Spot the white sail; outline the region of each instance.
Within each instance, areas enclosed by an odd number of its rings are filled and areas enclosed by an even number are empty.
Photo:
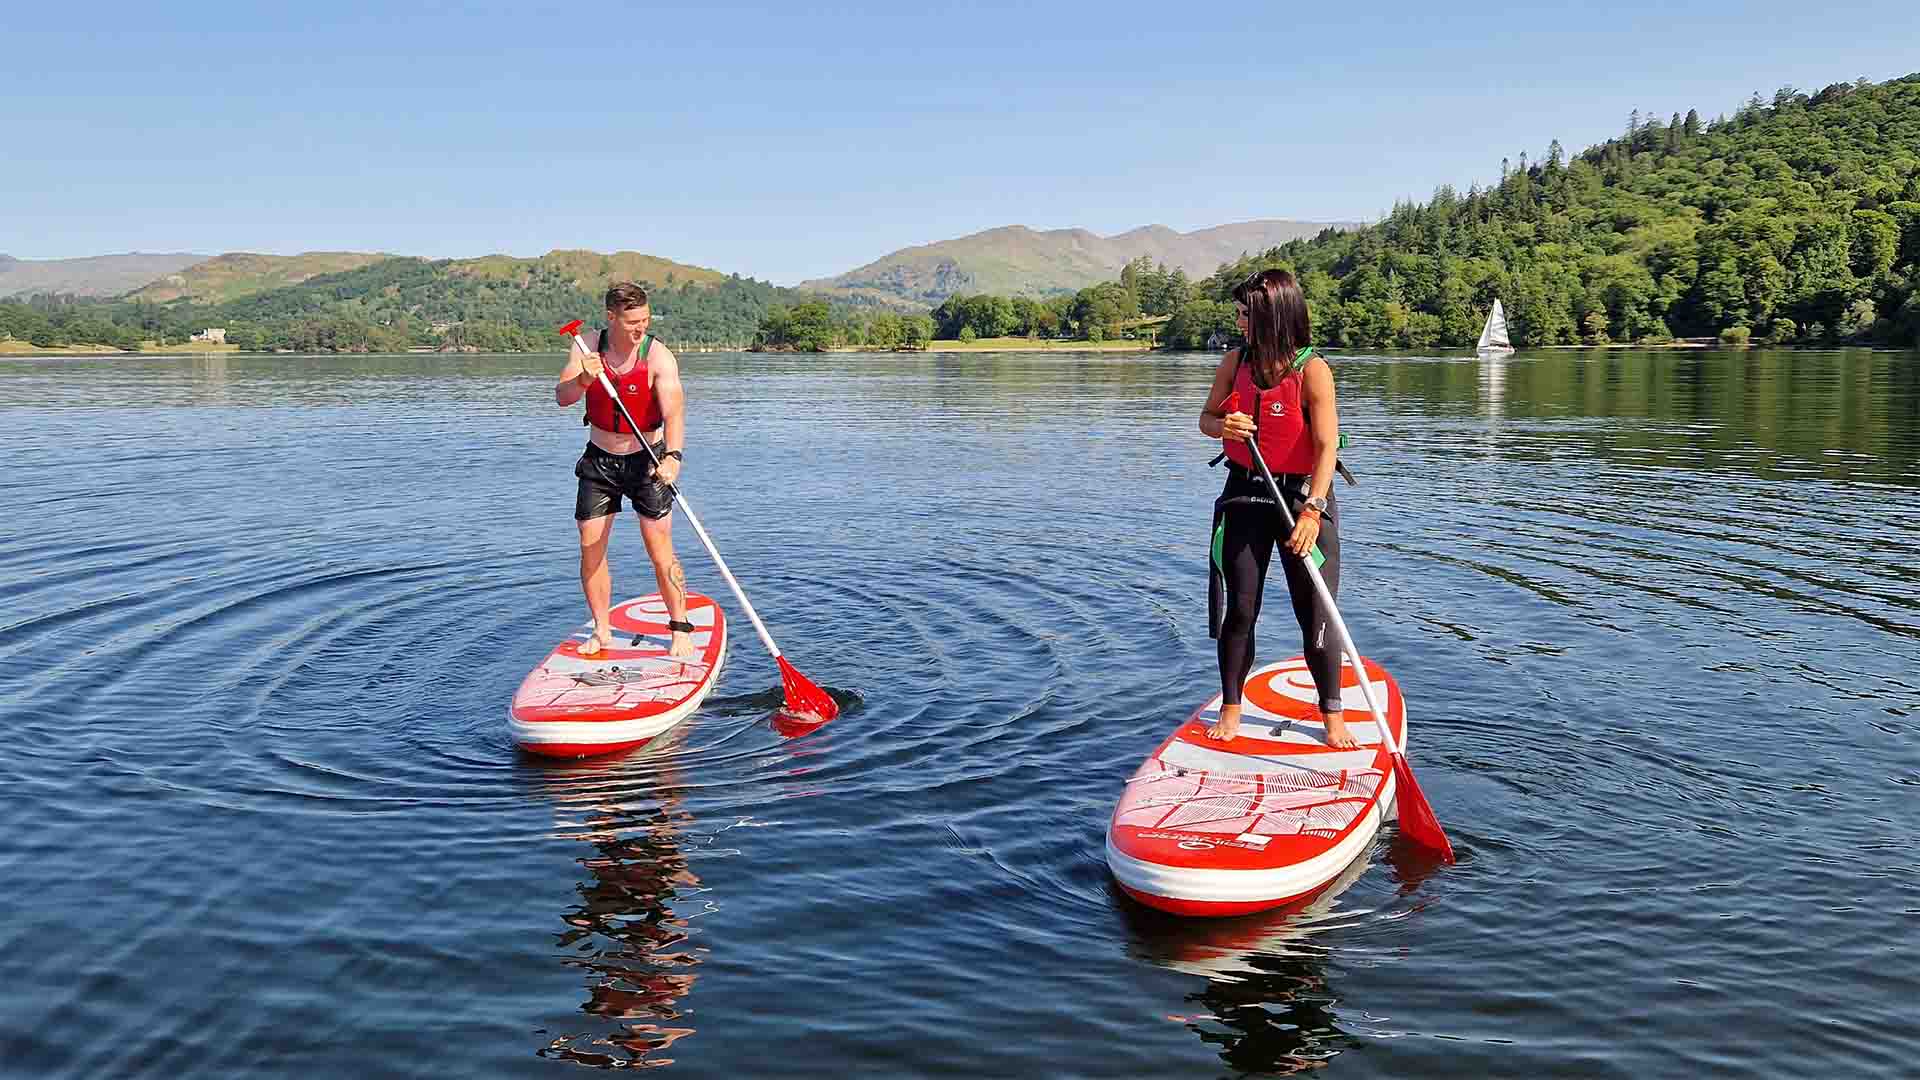
[[[1513,348],[1510,341],[1506,320],[1501,302],[1496,299],[1478,342],[1476,352],[1482,354],[1512,352]]]

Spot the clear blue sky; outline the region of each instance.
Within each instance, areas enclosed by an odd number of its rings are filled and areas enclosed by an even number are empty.
[[[894,249],[1009,223],[1115,232],[1151,222],[1187,229],[1259,217],[1372,220],[1398,199],[1496,176],[1501,156],[1540,152],[1557,136],[1570,152],[1622,130],[1629,111],[1729,113],[1750,93],[1920,71],[1920,20],[1912,0],[1822,3],[1412,4],[1402,0],[1289,6],[1141,4],[690,4],[680,8],[532,3],[278,5],[187,0],[172,4],[24,5],[7,15],[0,97],[10,155],[0,166],[0,252],[30,259],[141,251],[375,250],[435,257],[540,253],[556,247],[632,249],[784,283],[845,271]]]

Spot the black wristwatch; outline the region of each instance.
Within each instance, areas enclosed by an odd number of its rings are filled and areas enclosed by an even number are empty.
[[[663,451],[662,457],[671,457],[679,460],[684,463],[684,456],[681,450],[673,449]]]

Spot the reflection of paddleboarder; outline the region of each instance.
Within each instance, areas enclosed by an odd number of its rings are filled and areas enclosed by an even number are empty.
[[[599,779],[576,795],[559,789],[554,792],[565,803],[581,797],[579,809],[588,813],[580,838],[590,842],[598,854],[580,859],[590,876],[578,885],[579,903],[564,916],[569,929],[557,939],[568,963],[587,974],[588,999],[580,1006],[582,1012],[618,1023],[612,1032],[577,1034],[554,1039],[540,1055],[603,1067],[670,1064],[673,1059],[656,1056],[693,1031],[681,1001],[691,992],[704,949],[694,946],[689,922],[675,911],[673,902],[703,890],[680,843],[689,820],[676,789],[662,785],[657,793],[613,792]]]
[[[1339,545],[1331,487],[1338,455],[1338,419],[1330,367],[1311,347],[1307,302],[1292,274],[1272,269],[1255,273],[1234,289],[1233,296],[1247,344],[1222,357],[1200,418],[1201,432],[1224,441],[1230,472],[1215,509],[1210,630],[1216,639],[1224,702],[1208,734],[1223,741],[1237,735],[1242,711],[1242,689],[1255,657],[1255,629],[1271,555],[1286,526],[1246,446],[1254,439],[1283,494],[1292,504],[1298,523],[1284,539],[1283,568],[1330,746],[1357,746],[1344,720],[1341,685],[1341,645],[1301,560],[1317,545],[1326,562],[1321,568],[1330,593],[1338,593]],[[1242,411],[1227,411],[1228,397],[1237,394]]]
[[[581,583],[595,623],[594,635],[577,650],[587,657],[612,644],[611,584],[606,555],[612,520],[620,511],[622,496],[632,500],[668,615],[673,657],[694,656],[687,616],[684,573],[673,551],[671,534],[672,490],[683,464],[684,396],[674,354],[648,332],[651,316],[647,292],[631,282],[612,286],[605,295],[608,323],[592,353],[575,344],[556,386],[555,399],[562,408],[585,398],[590,441],[574,469],[578,482],[574,515],[579,529]],[[604,370],[618,392],[624,413],[599,377]],[[656,448],[651,455],[639,443],[643,437]]]
[[[1309,903],[1241,919],[1205,920],[1173,918],[1136,905],[1122,905],[1131,954],[1158,966],[1205,979],[1185,1000],[1203,1011],[1175,1017],[1218,1052],[1221,1060],[1240,1073],[1293,1074],[1321,1068],[1342,1051],[1359,1047],[1359,1040],[1340,1026],[1341,993],[1329,980],[1330,940],[1317,935],[1351,924],[1336,915],[1338,898],[1360,878],[1370,863],[1363,853]]]

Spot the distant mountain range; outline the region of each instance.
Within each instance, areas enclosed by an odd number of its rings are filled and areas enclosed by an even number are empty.
[[[1230,224],[1183,234],[1156,224],[1105,238],[1081,228],[1039,231],[1022,226],[1008,226],[896,252],[837,277],[802,283],[800,290],[847,302],[923,311],[960,292],[1042,297],[1112,280],[1129,260],[1144,256],[1199,279],[1247,253],[1264,251],[1287,241],[1353,225],[1266,220]],[[211,257],[189,254],[130,254],[59,260],[19,260],[0,255],[0,297],[52,293],[92,297],[123,296],[132,301],[218,305],[381,263],[395,256],[368,252],[314,252],[286,255],[234,252]],[[536,270],[575,281],[589,291],[617,279],[647,280],[662,286],[712,285],[730,278],[723,272],[633,252],[555,251],[531,260],[499,255],[439,262],[449,276],[482,279],[523,278]]]
[[[118,296],[206,259],[206,255],[183,253],[128,253],[124,254],[67,259],[24,260],[0,254],[0,297],[55,294],[95,297]]]
[[[957,293],[987,293],[1040,297],[1079,289],[1113,279],[1126,263],[1142,255],[1199,279],[1246,254],[1265,251],[1290,240],[1315,236],[1328,228],[1349,229],[1355,224],[1258,220],[1181,233],[1162,225],[1150,225],[1105,238],[1083,229],[1036,230],[1023,226],[1005,226],[954,239],[900,250],[837,277],[802,282],[799,288],[838,298],[893,307],[926,309]]]

